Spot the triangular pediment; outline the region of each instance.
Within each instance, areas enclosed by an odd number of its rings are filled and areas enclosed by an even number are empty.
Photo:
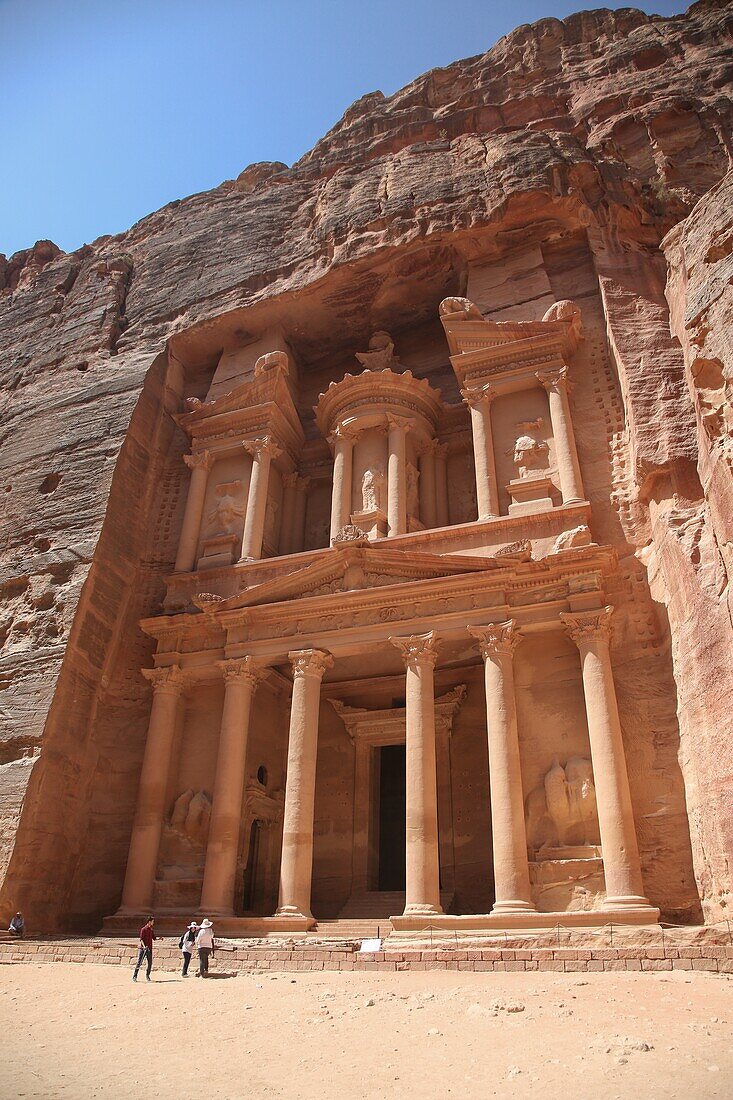
[[[335,547],[325,552],[318,560],[282,577],[271,579],[251,587],[223,602],[219,608],[228,610],[319,596],[368,590],[381,587],[462,575],[505,567],[509,565],[509,560],[458,555],[443,556],[405,551],[360,546],[356,547]]]

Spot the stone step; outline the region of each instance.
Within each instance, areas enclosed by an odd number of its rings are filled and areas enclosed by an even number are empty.
[[[339,919],[387,919],[393,916],[402,914],[405,907],[405,893],[397,891],[366,891],[353,894],[346,903],[339,914]],[[441,891],[441,904],[444,911],[448,912],[453,900],[453,894],[449,891]]]
[[[360,941],[366,939],[383,938],[391,934],[393,929],[389,919],[340,919],[335,920],[319,921],[310,936],[320,938]]]

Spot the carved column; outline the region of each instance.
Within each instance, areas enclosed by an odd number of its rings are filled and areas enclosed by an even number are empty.
[[[513,619],[502,623],[469,629],[469,633],[478,640],[485,667],[485,678],[495,890],[494,912],[505,913],[534,910],[530,889],[524,809],[513,669],[513,653],[521,638]]]
[[[436,761],[439,839],[439,863],[442,888],[452,893],[455,889],[455,858],[452,792],[452,778],[450,748],[451,724],[449,719],[438,717],[436,721]]]
[[[356,739],[355,744],[354,802],[353,817],[352,882],[352,893],[360,893],[366,891],[369,885],[369,838],[370,798],[372,783],[372,771],[374,752],[373,747],[362,739]]]
[[[342,528],[350,522],[352,490],[352,476],[354,435],[342,426],[338,426],[329,438],[334,451],[334,460],[330,536],[331,544]]]
[[[293,688],[288,749],[279,904],[276,915],[312,920],[311,907],[311,889],[313,850],[313,830],[320,691],[323,674],[333,663],[333,656],[323,651],[311,649],[288,653],[293,669]]]
[[[271,461],[279,455],[280,451],[271,436],[266,436],[261,439],[246,441],[243,445],[245,449],[253,458],[253,464],[248,495],[241,557],[240,561],[250,561],[257,560],[261,557]]]
[[[234,916],[234,898],[249,727],[252,698],[260,673],[250,656],[237,660],[227,660],[217,663],[224,676],[225,691],[208,839],[201,899],[201,910],[204,915]]]
[[[208,473],[214,461],[213,456],[208,450],[183,456],[185,463],[192,471],[175,565],[175,571],[191,571],[195,565],[208,479]]]
[[[549,408],[562,498],[565,504],[584,500],[584,493],[573,428],[567,389],[568,385],[567,367],[539,372],[535,375],[548,393]]]
[[[467,389],[460,392],[470,408],[474,454],[478,513],[478,518],[482,520],[499,515],[499,504],[491,416],[491,402],[496,393],[491,386],[487,386],[482,389]]]
[[[435,450],[435,474],[436,496],[436,519],[438,528],[449,525],[449,511],[447,477],[447,455],[448,449],[447,444],[437,444]]]
[[[599,823],[607,899],[606,905],[613,908],[633,908],[650,905],[644,895],[638,847],[610,654],[611,618],[613,607],[598,610],[560,615],[561,619],[580,652],[585,700]]]
[[[424,443],[420,451],[420,519],[426,528],[431,529],[437,527],[436,491],[436,456],[437,444],[433,439]]]
[[[428,915],[441,913],[440,892],[434,694],[434,667],[437,656],[435,634],[431,633],[403,638],[390,638],[390,642],[399,649],[406,667],[406,898],[405,915]]]
[[[128,856],[120,913],[137,914],[151,909],[165,807],[167,788],[179,701],[184,685],[184,677],[178,664],[163,668],[145,669],[141,673],[153,685],[153,699],[138,791],[137,802]]]
[[[308,493],[311,477],[298,477],[296,485],[295,512],[293,523],[292,540],[290,553],[298,553],[303,551],[305,539],[305,525]]]
[[[283,476],[283,499],[279,546],[279,552],[282,556],[292,553],[297,493],[298,474],[294,472]]]
[[[406,443],[406,435],[411,423],[409,419],[389,415],[387,419],[388,427],[388,533],[390,537],[406,533],[407,529]]]

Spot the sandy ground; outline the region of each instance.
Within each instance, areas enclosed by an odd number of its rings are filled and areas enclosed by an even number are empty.
[[[390,975],[362,973],[247,974],[204,981],[158,971],[151,982],[132,983],[129,969],[101,964],[0,965],[0,1097],[147,1098],[291,1097],[300,1100],[363,1097],[531,1097],[605,1100],[615,1098],[730,1098],[733,1094],[733,979],[701,972],[574,974],[498,974],[427,972]]]

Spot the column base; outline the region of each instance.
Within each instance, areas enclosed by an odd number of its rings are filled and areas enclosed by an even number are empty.
[[[442,907],[439,903],[435,904],[431,903],[407,903],[402,915],[409,916],[414,915],[419,916],[442,915],[443,911]]]
[[[497,916],[508,915],[519,913],[528,913],[536,912],[536,907],[531,901],[517,900],[506,900],[497,902],[493,906],[491,912]]]
[[[272,917],[260,918],[266,931],[285,931],[306,932],[314,928],[317,922],[312,915],[299,912],[295,907],[280,907]]]
[[[604,909],[624,910],[631,909],[637,910],[646,908],[652,910],[649,900],[642,896],[628,895],[626,896],[606,896],[603,905]]]
[[[211,907],[207,908],[202,905],[197,909],[196,916],[199,918],[207,918],[212,920],[223,919],[230,919],[236,916],[233,908],[221,907]]]

